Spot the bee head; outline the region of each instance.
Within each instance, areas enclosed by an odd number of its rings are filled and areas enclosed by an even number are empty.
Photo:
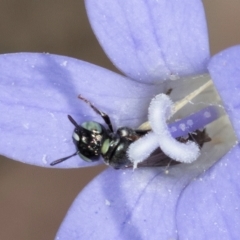
[[[99,160],[99,158],[101,151],[102,142],[105,131],[104,127],[100,124],[96,122],[92,121],[87,121],[89,122],[85,122],[80,125],[75,125],[75,128],[72,137],[77,150],[78,155],[84,160],[88,162],[93,162]]]
[[[80,125],[78,125],[74,119],[69,115],[68,114],[68,118],[70,121],[75,127],[72,137],[74,143],[76,147],[76,152],[73,154],[69,156],[53,161],[50,165],[53,166],[62,162],[76,155],[78,155],[85,161],[89,162],[93,162],[98,161],[100,156],[103,137],[104,136],[106,131],[104,127],[100,124],[96,122],[92,121],[85,122]]]

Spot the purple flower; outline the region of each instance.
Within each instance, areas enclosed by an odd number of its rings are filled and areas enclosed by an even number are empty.
[[[115,129],[120,126],[136,127],[146,120],[148,106],[151,99],[157,94],[167,90],[165,80],[175,78],[206,73],[208,68],[215,85],[222,99],[237,136],[239,131],[238,100],[239,93],[238,78],[240,74],[240,47],[234,47],[219,54],[209,60],[208,40],[204,13],[201,1],[194,0],[190,1],[167,0],[151,1],[137,0],[127,1],[87,0],[86,5],[92,26],[102,46],[112,61],[127,77],[122,76],[88,63],[67,57],[45,54],[32,54],[28,53],[0,55],[1,80],[0,113],[0,127],[1,135],[0,146],[1,154],[16,160],[49,168],[49,163],[59,158],[69,155],[75,151],[71,136],[73,127],[67,118],[68,113],[80,123],[92,119],[103,123],[101,118],[87,105],[76,97],[81,94],[110,116]],[[209,150],[204,152],[199,160],[191,164],[183,164],[169,168],[154,168],[131,170],[116,170],[109,168],[88,185],[73,203],[57,235],[58,239],[204,239],[237,239],[240,233],[239,168],[239,145],[233,147],[226,133],[223,137],[213,137],[228,146],[231,150],[221,159],[216,158],[218,153],[217,142],[212,141]],[[64,168],[91,166],[76,156],[56,166]],[[185,84],[180,93],[171,97],[176,99],[191,87]],[[176,88],[181,87],[178,80],[173,83]],[[220,125],[219,132],[224,132],[225,126]]]

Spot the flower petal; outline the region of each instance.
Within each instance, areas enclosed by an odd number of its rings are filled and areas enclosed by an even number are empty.
[[[63,222],[57,234],[56,239],[109,239],[109,235],[113,239],[156,239],[156,236],[161,236],[161,239],[177,239],[177,228],[175,215],[176,213],[176,205],[181,192],[189,182],[193,178],[205,169],[206,166],[200,160],[192,164],[175,166],[168,169],[160,168],[137,169],[133,172],[132,170],[117,171],[112,169],[108,169],[93,180],[82,192],[75,200]],[[209,162],[206,158],[205,164]]]
[[[144,82],[159,82],[169,78],[173,75],[178,75],[183,76],[205,72],[209,56],[208,37],[202,1],[196,0],[189,1],[187,0],[162,0],[158,1],[152,0],[133,0],[129,1],[107,0],[86,0],[86,6],[90,22],[95,33],[101,45],[113,63],[123,72],[128,76],[136,80]]]
[[[147,86],[133,81],[112,72],[85,62],[66,57],[47,54],[35,54],[26,53],[22,54],[0,55],[0,86],[1,90],[0,103],[1,114],[0,115],[0,131],[1,135],[0,144],[0,150],[2,155],[27,163],[42,166],[49,167],[49,163],[55,160],[69,155],[76,151],[71,136],[74,128],[67,118],[68,113],[79,123],[88,120],[95,120],[99,122],[103,122],[100,116],[95,113],[87,104],[77,98],[80,93],[94,103],[100,109],[109,114],[113,122],[114,127],[125,125],[135,127],[141,124],[143,120],[146,120],[146,114],[149,102],[156,92],[161,92],[160,87],[152,86]],[[90,165],[84,162],[77,155],[70,160],[56,166],[59,167],[76,167]]]
[[[240,187],[239,183],[240,177],[240,150],[239,145],[236,145],[220,160],[215,163],[212,167],[195,179],[195,181],[190,183],[183,192],[178,205],[176,217],[177,217],[177,224],[179,231],[179,237],[190,239],[237,239],[240,233],[240,196],[239,191]],[[239,85],[240,69],[239,71],[240,57],[240,46],[225,50],[213,57],[209,65],[209,69],[215,86],[223,101],[224,106],[234,127],[236,135],[239,137]]]
[[[233,125],[233,127],[239,140],[240,138],[240,126],[239,122],[240,118],[240,63],[240,46],[236,46],[225,50],[219,53],[212,58],[209,66],[209,70],[213,80],[215,86],[224,104],[225,109]]]
[[[238,144],[224,157],[205,173],[201,175],[186,188],[183,192],[178,205],[176,217],[177,217],[177,224],[179,236],[180,239],[194,239],[198,240],[207,239],[238,239],[240,235],[240,156],[240,149]]]

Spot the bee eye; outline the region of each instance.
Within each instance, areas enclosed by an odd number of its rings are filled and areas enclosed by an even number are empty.
[[[75,141],[79,142],[80,140],[80,139],[79,135],[75,132],[74,131],[72,136]]]
[[[78,155],[82,158],[81,159],[87,162],[92,162],[94,161],[90,159],[85,156],[79,152],[78,151]]]
[[[105,153],[109,150],[110,144],[110,139],[106,139],[103,143],[103,144],[101,148],[101,153],[103,154],[107,154]]]
[[[87,121],[89,122],[84,122],[81,126],[86,129],[92,132],[92,131],[100,133],[102,132],[102,128],[100,124],[96,122],[92,121]]]

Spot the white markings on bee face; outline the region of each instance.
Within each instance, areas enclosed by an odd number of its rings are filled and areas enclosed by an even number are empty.
[[[129,132],[125,129],[122,129],[121,132],[121,137],[125,137],[128,136]]]
[[[74,140],[78,141],[76,142],[80,141],[80,139],[79,135],[75,132],[73,132],[72,138],[73,136]]]
[[[102,135],[96,135],[96,140],[100,142],[102,139]]]

